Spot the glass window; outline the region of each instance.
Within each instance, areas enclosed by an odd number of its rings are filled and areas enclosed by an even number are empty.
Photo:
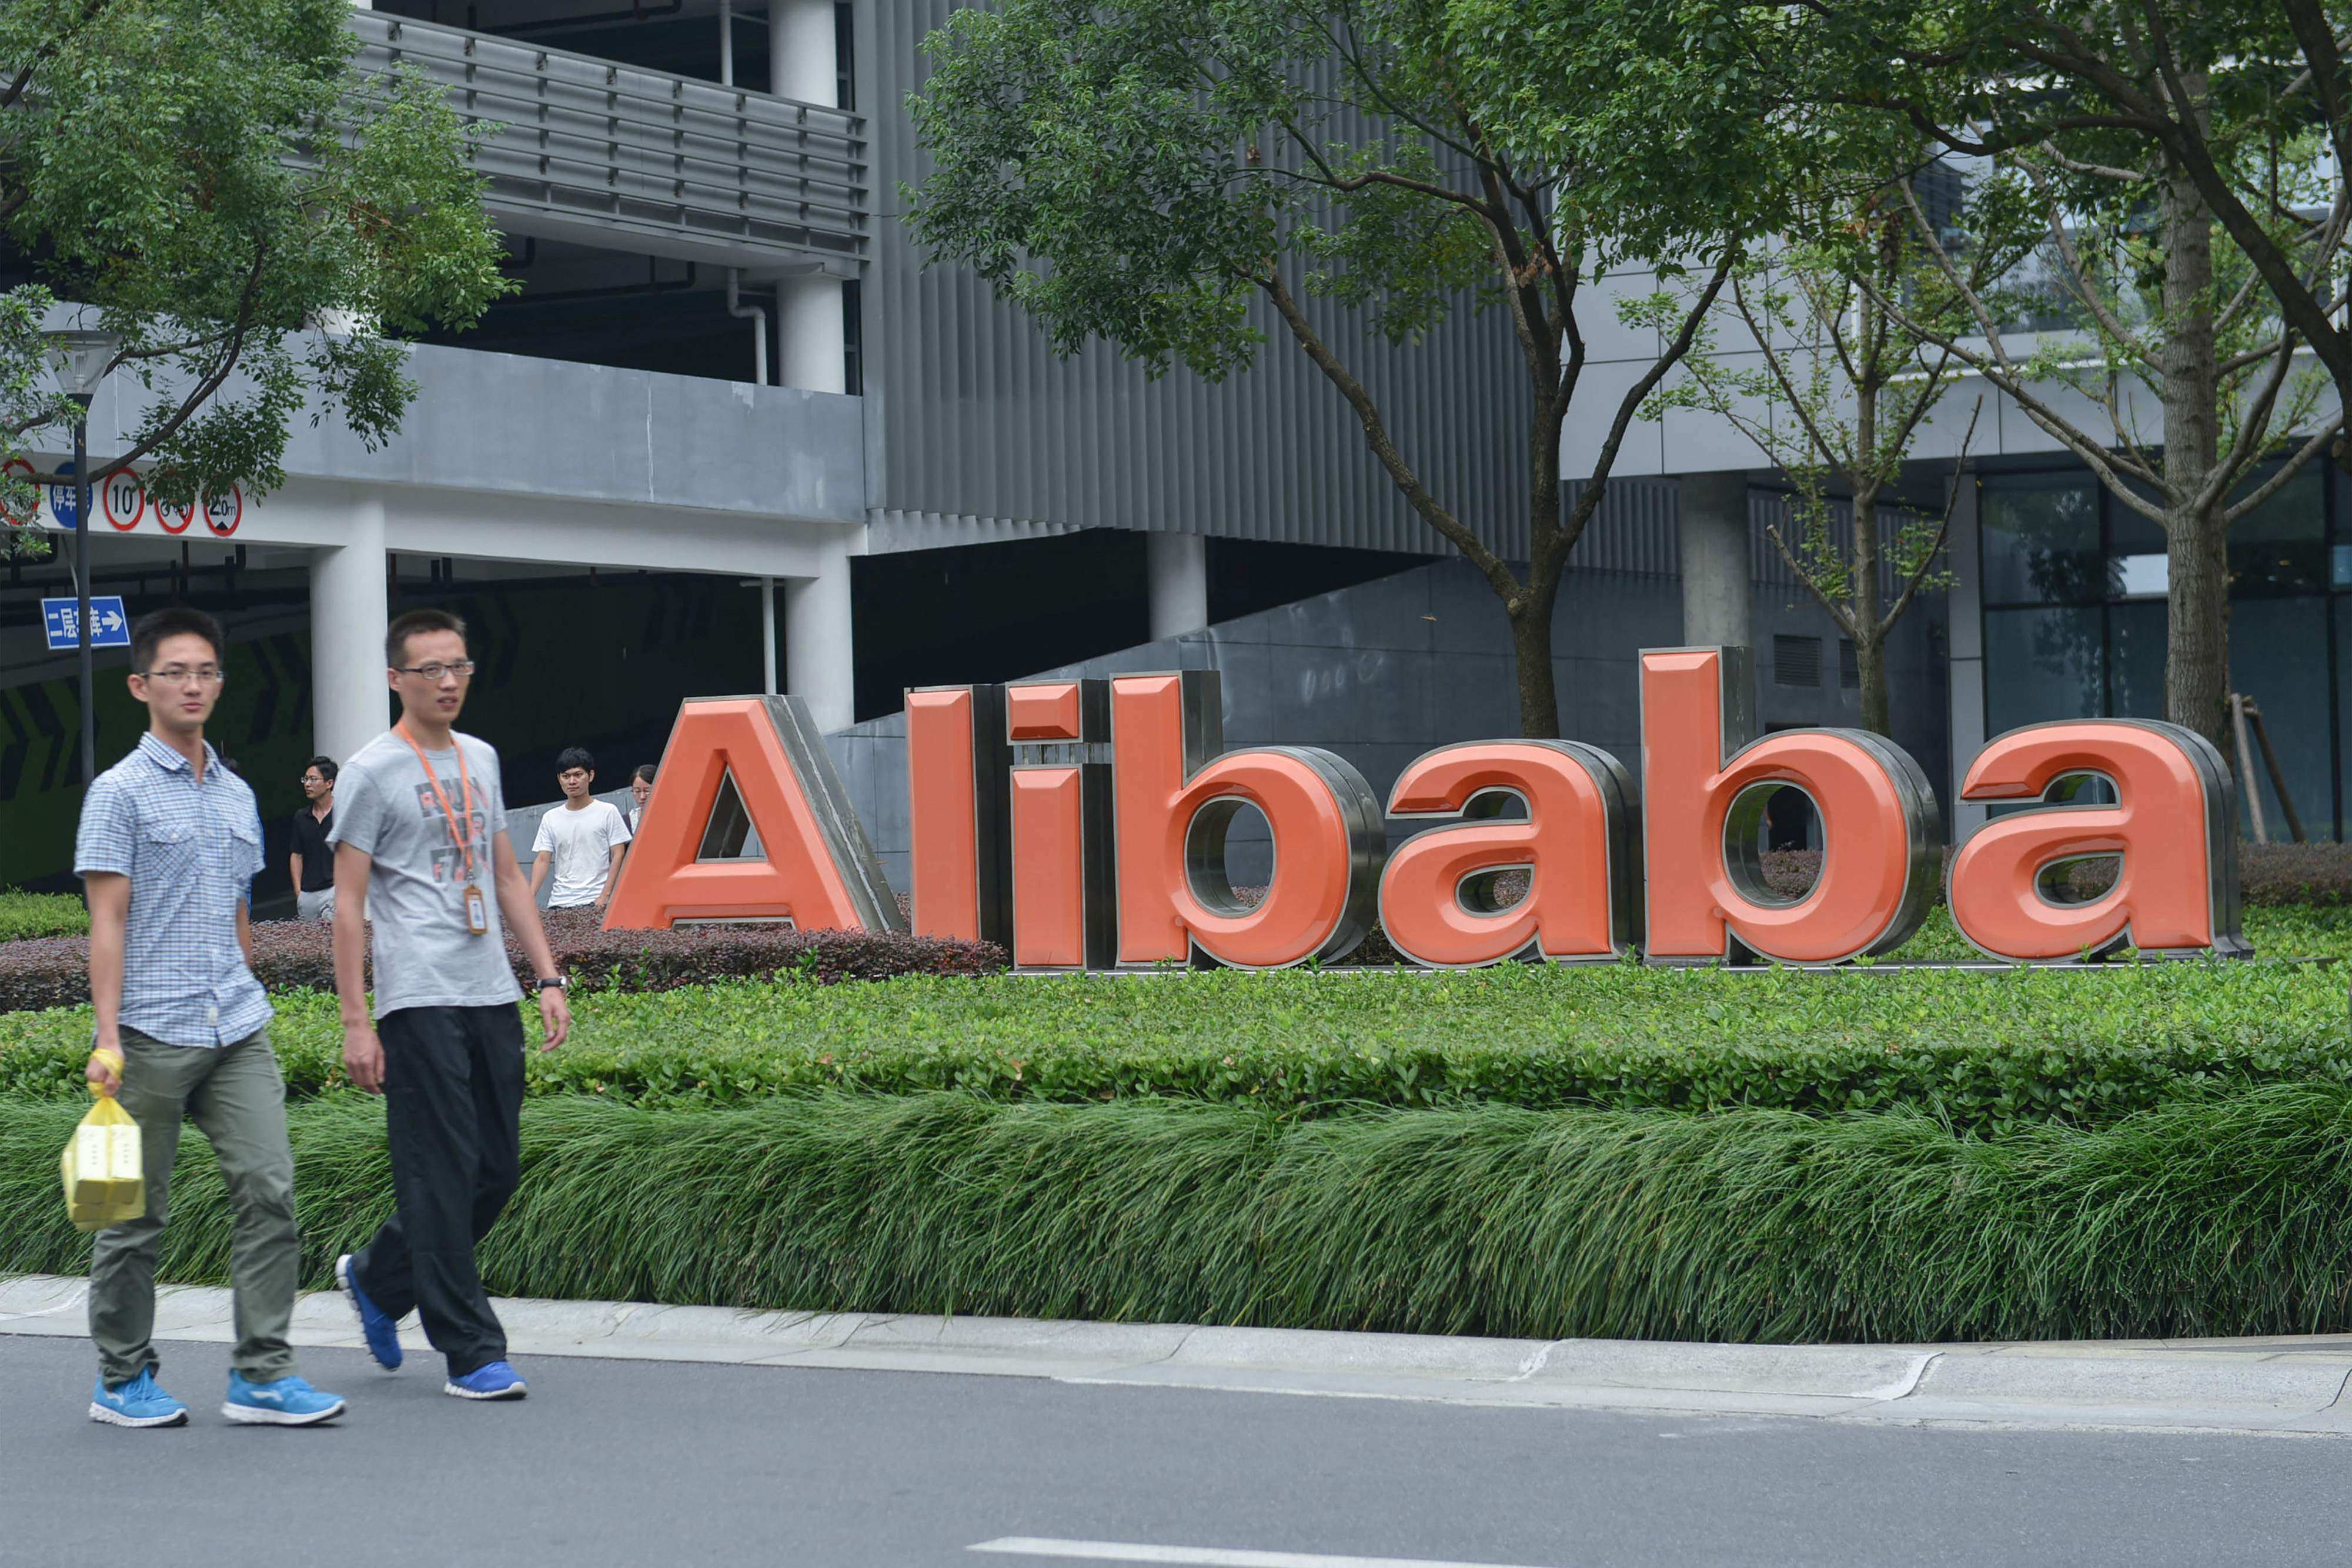
[[[2105,705],[2101,610],[2094,607],[1988,611],[1984,617],[1984,669],[1988,735],[1997,735],[2027,724],[2103,715]]]
[[[2318,591],[2327,584],[2330,574],[2321,470],[2309,465],[2269,499],[2238,521],[2230,530],[2228,549],[2232,597],[2266,597]]]
[[[2163,556],[2168,548],[2162,525],[2124,502],[2109,496],[2105,500],[2108,516],[2108,548],[2110,555],[2126,556],[2147,554]],[[2160,505],[2160,500],[2146,486],[2133,485],[2136,493]]]
[[[2258,704],[2268,736],[2307,836],[2332,838],[2332,737],[2328,711],[2326,601],[2315,597],[2263,603],[2257,611],[2242,604],[2231,618],[2231,685]],[[2248,762],[2262,796],[2272,841],[2286,841],[2291,836],[2257,739]],[[2251,814],[2246,814],[2245,830],[2251,835]]]
[[[2166,659],[2168,643],[2167,603],[2160,601],[2116,605],[2107,613],[2107,666],[2111,708],[2108,716],[2161,720],[2166,716]]]
[[[2346,672],[2338,670],[2336,684],[2338,706],[2336,734],[2341,751],[2337,760],[2337,779],[2346,783],[2352,783],[2352,679],[2345,678]],[[2352,595],[2333,600],[2336,638],[2335,644],[2339,660],[2352,654]],[[2339,840],[2352,838],[2352,810],[2345,810],[2337,820],[2334,836]],[[2315,817],[2329,814],[2315,809],[2311,814]],[[2306,829],[2313,827],[2307,817]],[[2343,802],[2335,803],[2340,810]]]
[[[2166,599],[2168,593],[2168,555],[2161,550],[2150,553],[2117,555],[2113,558],[2115,591],[2117,597],[2126,600]]]
[[[1981,492],[1980,522],[1983,601],[1989,604],[2095,602],[2106,596],[2106,573],[2101,551],[2097,483],[2083,474],[1989,476]]]

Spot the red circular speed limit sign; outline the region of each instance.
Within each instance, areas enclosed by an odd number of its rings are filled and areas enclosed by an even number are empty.
[[[136,472],[125,469],[108,476],[100,488],[100,507],[107,523],[117,531],[131,532],[144,515],[147,501],[143,480]]]
[[[37,497],[35,502],[33,511],[21,515],[12,507],[0,505],[0,517],[8,527],[20,528],[30,526],[34,521],[38,509]],[[0,471],[7,476],[20,477],[28,483],[37,471],[30,462],[20,457],[10,459]]]
[[[203,507],[206,526],[216,537],[227,538],[235,533],[241,520],[243,505],[241,487],[233,486],[228,497],[214,495],[204,497]]]

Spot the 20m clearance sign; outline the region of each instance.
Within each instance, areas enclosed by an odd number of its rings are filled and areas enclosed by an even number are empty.
[[[1814,728],[1753,737],[1744,649],[1689,648],[1642,653],[1642,777],[1607,752],[1572,741],[1494,740],[1440,747],[1406,768],[1384,808],[1355,768],[1310,746],[1223,750],[1218,676],[1204,671],[926,689],[907,693],[915,931],[1003,943],[1023,969],[1112,968],[1202,961],[1262,970],[1344,956],[1379,922],[1398,951],[1432,967],[1475,967],[1517,959],[1837,962],[1897,948],[1933,905],[1942,840],[1936,796],[1917,763],[1888,739],[1862,730]],[[1961,799],[2018,807],[1973,832],[1951,863],[1947,898],[1958,927],[1980,950],[2002,960],[2059,961],[2134,946],[2151,953],[2240,955],[2233,789],[2221,757],[2194,732],[2161,722],[2082,720],[2024,727],[1993,740],[1967,770]],[[877,931],[905,925],[821,741],[795,702],[773,697],[692,700],[683,706],[607,917],[610,927],[666,927],[678,921],[756,919]],[[1781,785],[1801,788],[1817,806],[1826,851],[1815,886],[1793,901],[1769,892],[1753,850],[1765,798]],[[1252,904],[1225,879],[1225,832],[1244,805],[1264,813],[1275,844],[1271,885]],[[2121,857],[2118,881],[2097,900],[2061,904],[2042,892],[2053,869],[2095,854]],[[1496,873],[1526,871],[1528,892],[1507,905],[1490,896]],[[1384,816],[1433,824],[1390,853]],[[2085,776],[2106,780],[2113,803],[2070,803]],[[735,858],[755,831],[765,858]]]

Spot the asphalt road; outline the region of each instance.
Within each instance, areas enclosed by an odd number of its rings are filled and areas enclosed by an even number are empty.
[[[2352,1448],[2342,1439],[1887,1428],[1793,1419],[1708,1419],[1066,1384],[1023,1378],[547,1358],[525,1364],[533,1396],[519,1405],[467,1405],[442,1396],[434,1359],[386,1376],[354,1352],[304,1351],[305,1373],[354,1401],[340,1427],[298,1430],[229,1427],[216,1416],[226,1346],[167,1344],[163,1382],[192,1406],[189,1427],[147,1433],[100,1427],[84,1417],[94,1358],[79,1340],[0,1338],[0,1563],[55,1568],[161,1563],[245,1568],[404,1565],[793,1564],[795,1568],[1036,1568],[1052,1563],[1138,1561],[1316,1568],[1370,1558],[1551,1568],[1819,1568],[1847,1564],[2336,1564],[2344,1559],[2340,1498]],[[1049,1555],[971,1548],[1009,1538],[1228,1550],[1239,1555]]]

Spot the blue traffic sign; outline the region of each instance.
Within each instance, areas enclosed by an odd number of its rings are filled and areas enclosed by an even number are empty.
[[[69,459],[59,464],[58,472],[66,476],[66,483],[54,483],[47,486],[49,507],[61,529],[73,529],[78,522],[78,493],[72,479],[76,467]]]
[[[121,596],[95,596],[90,600],[92,647],[130,645],[130,623]],[[42,601],[47,645],[52,651],[73,649],[79,645],[77,620],[79,606],[77,598],[45,598]]]

